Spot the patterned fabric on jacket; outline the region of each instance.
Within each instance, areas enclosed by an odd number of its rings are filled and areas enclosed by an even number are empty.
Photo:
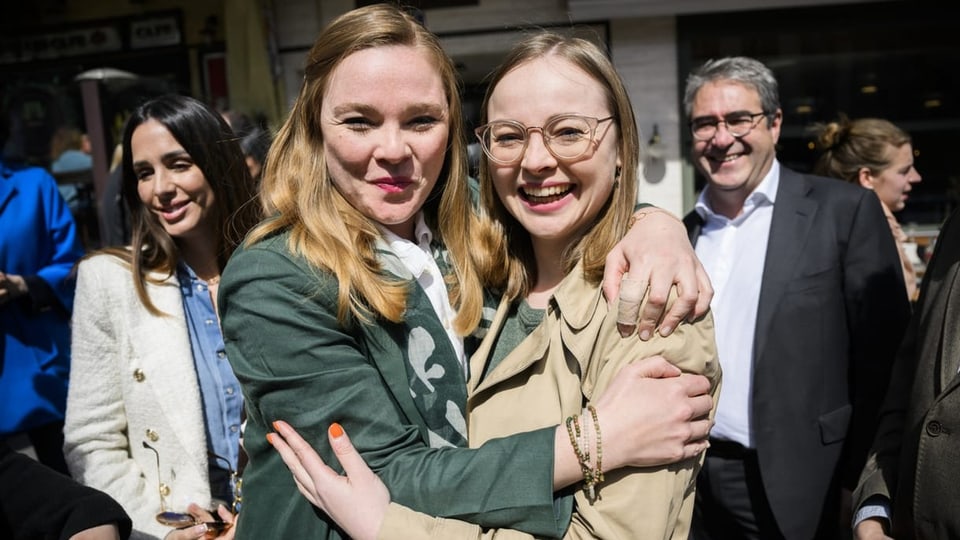
[[[490,527],[516,527],[544,537],[558,536],[560,528],[553,510],[553,462],[542,457],[553,453],[554,430],[545,429],[492,441],[480,448],[432,448],[431,430],[425,417],[434,412],[421,410],[411,393],[408,363],[411,329],[421,327],[431,336],[435,349],[420,371],[435,388],[439,372],[449,375],[455,364],[445,364],[441,357],[456,358],[452,346],[424,290],[412,283],[403,322],[374,321],[344,325],[337,320],[338,283],[331,274],[319,270],[290,250],[289,233],[282,232],[234,252],[220,283],[219,304],[227,354],[244,392],[247,424],[243,443],[250,459],[243,476],[244,504],[236,531],[237,540],[345,538],[343,533],[299,493],[286,466],[264,437],[278,418],[289,422],[315,447],[328,464],[338,464],[327,442],[327,429],[333,421],[341,424],[369,466],[382,477],[395,501],[430,513],[463,518]]]

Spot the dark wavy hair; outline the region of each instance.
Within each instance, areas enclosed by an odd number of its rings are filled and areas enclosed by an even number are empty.
[[[149,275],[152,271],[171,276],[180,259],[177,243],[165,230],[156,215],[143,204],[138,193],[138,179],[134,171],[131,144],[133,133],[141,125],[150,120],[161,123],[181,145],[201,171],[214,193],[214,216],[218,242],[215,247],[219,269],[223,269],[230,256],[249,230],[258,222],[261,216],[260,208],[256,201],[255,190],[244,156],[233,132],[221,115],[203,102],[187,96],[170,94],[155,98],[140,105],[132,112],[125,126],[122,141],[122,197],[130,210],[131,244],[129,248],[109,248],[103,250],[127,261],[131,267],[138,295],[148,310],[157,315],[161,314],[149,298],[145,285],[147,281],[158,281]]]

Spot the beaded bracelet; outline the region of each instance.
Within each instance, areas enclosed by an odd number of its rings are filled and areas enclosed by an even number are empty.
[[[597,478],[595,472],[590,466],[590,436],[586,424],[588,420],[587,409],[583,409],[582,412],[584,425],[583,428],[583,435],[580,439],[584,460],[581,466],[584,472],[584,479],[583,490],[589,502],[593,503],[596,499],[596,491],[595,487],[597,483]]]
[[[566,424],[571,443],[581,468],[585,474],[585,479],[591,471],[589,465],[589,450],[585,453],[581,448],[579,441],[581,437],[580,419],[578,415],[567,417]]]
[[[589,483],[592,477],[592,471],[589,465],[589,455],[584,453],[579,443],[581,435],[580,422],[579,415],[567,417],[566,424],[571,443],[584,477],[584,482]]]
[[[590,462],[590,435],[586,429],[581,432],[579,415],[570,416],[566,420],[566,425],[572,446],[581,468],[584,478],[583,490],[589,502],[593,503],[598,499],[596,487],[604,480],[602,465],[602,445],[599,424],[596,409],[589,404],[584,413],[589,411],[596,437],[597,459],[596,467],[592,468]]]
[[[595,432],[596,440],[596,466],[595,473],[596,483],[604,482],[604,476],[602,466],[602,443],[601,432],[599,424],[597,411],[592,404],[588,404],[587,408],[590,412]]]

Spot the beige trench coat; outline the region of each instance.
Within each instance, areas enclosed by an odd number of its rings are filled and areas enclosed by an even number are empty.
[[[621,367],[633,360],[661,354],[686,372],[705,374],[711,381],[714,406],[718,397],[721,373],[716,348],[711,314],[692,324],[682,323],[668,338],[657,335],[645,343],[634,336],[621,338],[616,327],[616,311],[609,310],[598,287],[585,282],[579,270],[566,278],[560,285],[542,323],[481,382],[480,377],[509,309],[509,302],[501,302],[488,335],[471,360],[468,396],[468,426],[470,447],[476,447],[493,438],[564,423],[565,417],[580,413],[585,404],[601,394]],[[623,469],[609,473],[600,488],[601,498],[592,505],[581,490],[576,491],[573,520],[564,538],[645,539],[687,539],[692,513],[696,478],[703,457],[660,467]],[[384,540],[426,538],[532,538],[523,532],[505,530],[485,530],[469,523],[427,516],[392,503],[378,537]]]

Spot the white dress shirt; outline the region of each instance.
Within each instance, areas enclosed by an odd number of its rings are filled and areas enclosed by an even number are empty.
[[[696,244],[695,251],[710,279],[715,292],[711,305],[715,321],[718,355],[723,372],[723,378],[714,426],[711,431],[711,437],[738,442],[748,448],[754,447],[752,432],[752,395],[754,348],[758,304],[775,199],[779,181],[779,163],[775,160],[769,172],[745,201],[741,213],[733,219],[715,213],[709,203],[709,184],[699,197],[695,209],[705,221]]]
[[[432,231],[427,227],[421,211],[417,217],[415,228],[415,236],[417,244],[402,238],[383,227],[379,227],[383,234],[383,238],[389,249],[399,258],[402,263],[413,275],[428,297],[434,310],[443,326],[465,375],[468,376],[466,359],[462,337],[457,334],[453,327],[453,322],[457,312],[451,307],[444,277],[431,252]]]

